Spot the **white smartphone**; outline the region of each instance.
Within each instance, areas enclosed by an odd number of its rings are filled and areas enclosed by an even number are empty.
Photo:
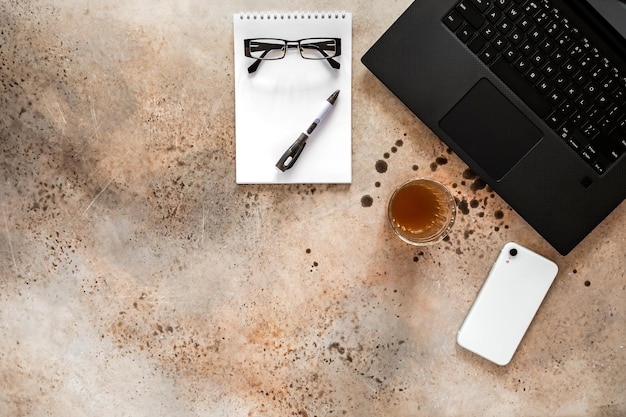
[[[508,242],[502,249],[466,317],[457,335],[457,343],[464,348],[477,354],[503,367],[509,363],[556,276],[558,271],[557,265],[544,257],[514,242]]]

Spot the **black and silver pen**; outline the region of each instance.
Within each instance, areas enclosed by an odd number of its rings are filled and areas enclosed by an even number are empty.
[[[340,90],[336,90],[328,98],[324,104],[318,115],[311,124],[306,131],[302,133],[290,147],[286,150],[275,166],[282,171],[285,171],[293,166],[306,144],[306,141],[316,128],[325,118],[333,107],[339,94]]]

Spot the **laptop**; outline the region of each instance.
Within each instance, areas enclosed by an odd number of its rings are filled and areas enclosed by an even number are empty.
[[[626,198],[626,3],[622,0],[531,1],[517,0],[422,0],[413,2],[407,9],[362,57],[362,63],[563,256],[575,247]]]

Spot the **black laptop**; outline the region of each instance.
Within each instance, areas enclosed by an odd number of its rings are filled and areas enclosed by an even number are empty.
[[[419,0],[414,2],[362,57],[362,63],[557,250],[564,255],[570,251],[626,198],[626,3],[621,0],[560,1],[488,0]]]

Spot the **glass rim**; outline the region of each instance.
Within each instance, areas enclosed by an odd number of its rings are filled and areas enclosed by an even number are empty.
[[[427,177],[415,177],[405,181],[396,187],[391,194],[388,201],[387,214],[388,220],[391,227],[396,236],[406,243],[418,246],[424,246],[434,244],[443,240],[450,232],[456,220],[457,208],[456,200],[449,189],[441,182],[435,179]],[[447,206],[451,211],[449,220],[436,232],[427,237],[421,238],[410,238],[402,234],[394,223],[391,213],[391,205],[398,191],[412,184],[412,183],[423,182],[434,184],[438,189],[442,190],[447,197]]]

